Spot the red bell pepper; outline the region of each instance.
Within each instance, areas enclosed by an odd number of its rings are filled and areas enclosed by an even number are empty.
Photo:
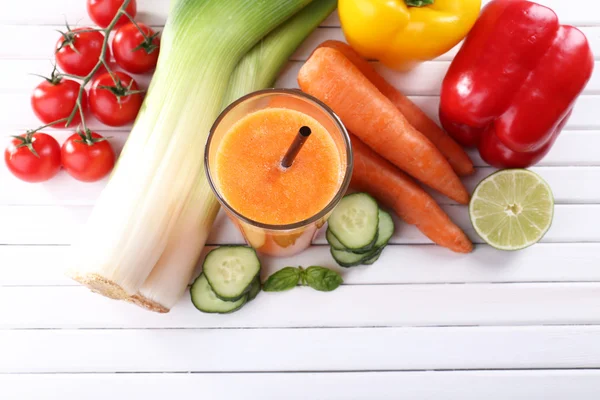
[[[560,24],[556,15],[550,8],[528,1],[520,0],[493,0],[485,8],[451,65],[442,85],[440,109],[440,119],[444,127],[457,141],[467,146],[477,146],[483,159],[490,164],[498,168],[515,167],[524,168],[539,162],[548,152],[570,116],[574,103],[591,77],[594,64],[593,55],[585,35],[576,28]]]

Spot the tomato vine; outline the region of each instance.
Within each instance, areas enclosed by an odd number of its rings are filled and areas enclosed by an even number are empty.
[[[81,83],[74,106],[68,117],[56,120],[32,130],[27,131],[27,133],[35,133],[47,127],[56,125],[64,122],[66,128],[70,125],[77,113],[79,113],[83,134],[87,135],[89,131],[86,125],[83,105],[82,100],[86,91],[85,87],[94,77],[102,67],[109,73],[112,78],[116,88],[123,88],[120,80],[112,70],[106,58],[108,53],[109,38],[110,34],[117,25],[120,19],[124,16],[138,29],[144,38],[144,42],[140,44],[141,46],[145,43],[151,43],[156,35],[148,36],[134,20],[133,16],[128,13],[126,9],[132,0],[124,0],[110,23],[105,28],[72,30],[68,23],[66,24],[67,32],[60,32],[65,41],[56,49],[56,53],[63,47],[69,46],[76,52],[74,40],[75,34],[86,32],[100,32],[104,34],[100,54],[97,63],[87,75],[83,76],[61,72],[57,73],[53,70],[52,80],[64,78],[68,78],[76,80]],[[120,91],[120,96],[124,96],[138,93],[141,91],[129,91],[125,88]]]

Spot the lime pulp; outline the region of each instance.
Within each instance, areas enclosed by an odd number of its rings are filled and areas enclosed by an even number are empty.
[[[554,212],[554,200],[552,192],[548,184],[537,174],[531,171],[522,169],[509,169],[496,172],[479,183],[474,192],[469,207],[469,212],[472,223],[476,231],[486,243],[498,249],[505,250],[519,250],[539,242],[550,228]]]

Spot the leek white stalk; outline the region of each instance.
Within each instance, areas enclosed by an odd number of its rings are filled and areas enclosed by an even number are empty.
[[[187,287],[194,273],[195,261],[198,259],[210,227],[206,225],[206,213],[216,214],[219,206],[208,208],[201,214],[196,204],[208,195],[203,189],[195,192],[181,214],[164,252],[139,292],[131,298],[133,302],[152,311],[167,312],[179,299]],[[251,49],[238,64],[229,81],[228,89],[222,104],[225,107],[238,98],[253,91],[272,86],[282,68],[296,49],[317,26],[335,9],[336,0],[315,0],[278,28],[272,32]]]
[[[202,248],[215,215],[216,201],[210,190],[203,166],[203,150],[210,127],[219,113],[230,76],[239,60],[265,35],[307,4],[311,0],[173,0],[161,40],[161,50],[156,71],[140,113],[107,187],[103,191],[79,240],[73,247],[74,263],[69,275],[93,290],[111,298],[127,299],[137,293],[163,254],[175,232],[191,235],[180,240],[189,241],[189,246],[198,249]],[[194,217],[189,226],[178,226],[184,212]],[[189,267],[197,261],[186,257],[185,264]],[[195,208],[188,212],[186,205]]]

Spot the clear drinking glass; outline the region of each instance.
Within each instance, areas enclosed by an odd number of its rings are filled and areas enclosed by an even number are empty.
[[[317,231],[324,225],[332,211],[344,195],[351,180],[353,161],[349,135],[340,120],[329,107],[318,100],[298,90],[290,89],[266,89],[249,94],[239,99],[224,110],[215,122],[210,132],[205,149],[205,167],[211,187],[224,210],[240,230],[248,244],[263,254],[278,256],[290,256],[307,248],[311,243]],[[339,155],[342,175],[341,185],[333,198],[326,207],[314,215],[302,221],[284,225],[272,225],[255,221],[241,214],[228,204],[221,192],[215,175],[216,157],[219,146],[225,135],[235,123],[249,114],[266,108],[288,108],[308,115],[318,121],[332,137]]]

